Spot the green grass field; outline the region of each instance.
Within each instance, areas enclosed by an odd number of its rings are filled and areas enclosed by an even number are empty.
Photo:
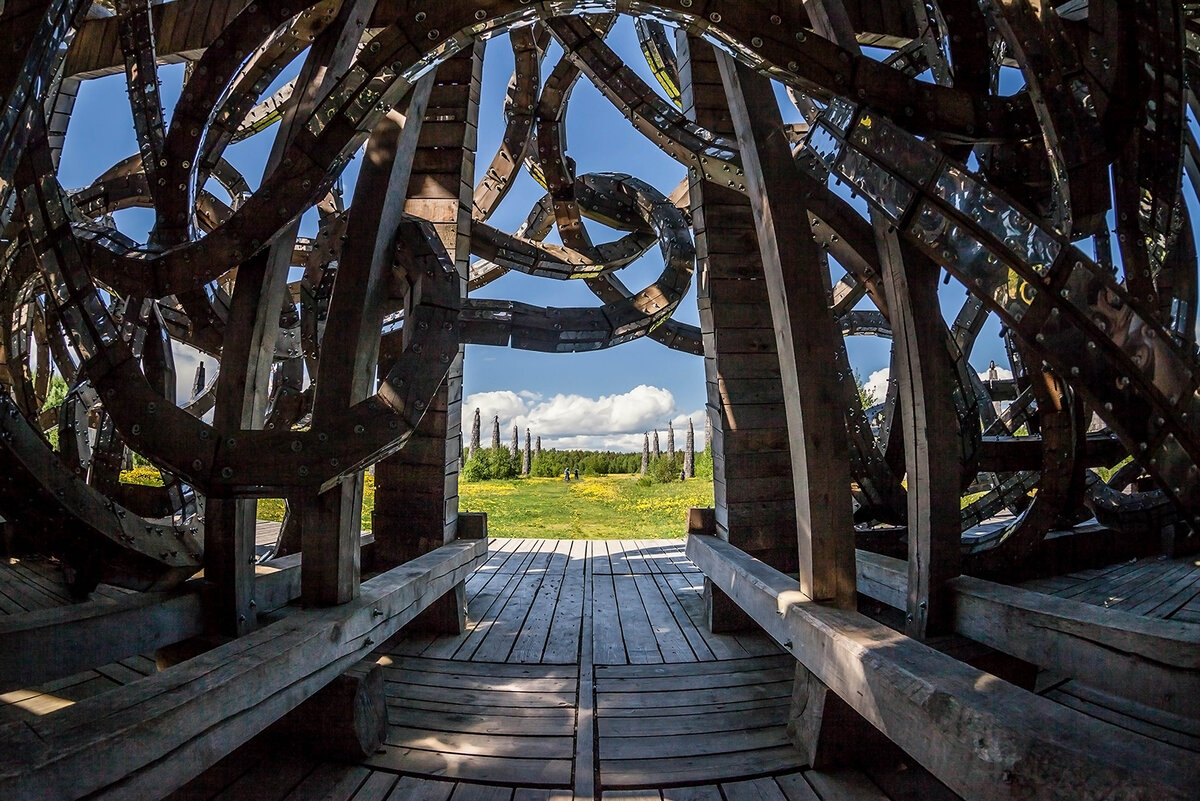
[[[685,536],[687,508],[713,506],[713,486],[711,481],[698,479],[640,487],[634,474],[584,478],[566,483],[560,478],[531,478],[460,483],[460,510],[487,513],[489,534],[493,537],[530,537],[563,539],[672,538]],[[282,521],[284,506],[282,499],[265,499],[258,502],[258,518],[265,520]],[[154,468],[140,468],[123,474],[122,480],[132,483],[160,484],[162,479]],[[369,530],[374,497],[373,477],[368,476],[364,496],[363,527]]]
[[[713,506],[713,486],[711,482],[697,479],[643,487],[638,485],[636,475],[615,475],[599,477],[584,477],[577,481],[566,482],[559,478],[532,478],[503,481],[460,483],[460,510],[487,512],[489,534],[494,537],[518,536],[567,539],[604,538],[672,538],[685,536],[687,508]]]

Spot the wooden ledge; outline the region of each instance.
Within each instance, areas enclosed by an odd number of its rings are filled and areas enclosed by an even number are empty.
[[[954,626],[957,633],[1047,669],[1077,678],[1095,687],[1152,707],[1200,720],[1200,626],[1190,623],[1152,618],[961,575],[949,583],[954,594]],[[859,549],[857,556],[859,592],[901,610],[906,606],[908,562]]]
[[[298,610],[277,622],[157,674],[80,702],[43,719],[0,726],[0,797],[10,801],[72,799],[93,794],[125,798],[157,798],[167,794],[264,729],[366,655],[487,559],[487,540],[452,542],[363,583],[359,598],[341,606]]]
[[[968,799],[1085,799],[1114,797],[1161,800],[1194,798],[1200,759],[1196,755],[1094,719],[1023,690],[947,656],[855,612],[823,606],[803,597],[796,581],[715,537],[689,536],[686,555],[761,626],[842,699],[953,790]]]
[[[0,617],[0,692],[60,678],[128,657],[162,648],[204,633],[202,590],[205,583],[196,577],[171,591],[134,593],[116,601],[91,601]],[[258,613],[263,615],[286,605],[300,596],[300,553],[268,561],[255,567],[255,600]],[[361,544],[365,549],[375,541],[369,533],[362,537]]]

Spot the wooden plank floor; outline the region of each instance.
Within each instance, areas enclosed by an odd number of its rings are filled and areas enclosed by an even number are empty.
[[[1172,559],[1152,556],[1064,575],[1023,582],[1019,586],[1047,594],[1154,618],[1200,624],[1200,557],[1193,555]],[[1200,722],[1129,701],[1068,678],[1049,676],[1039,682],[1041,694],[1090,716],[1200,754]]]
[[[1200,624],[1200,556],[1193,555],[1172,559],[1151,556],[1098,568],[1024,582],[1018,586],[1052,595],[1150,617]]]
[[[175,801],[220,798],[453,801],[545,801],[593,796],[614,801],[884,801],[889,798],[949,801],[956,797],[902,756],[856,771],[821,773],[804,769],[784,733],[794,662],[762,633],[712,635],[703,624],[702,575],[684,556],[682,540],[571,541],[494,538],[489,559],[467,582],[469,625],[459,636],[400,633],[373,654],[384,666],[390,728],[382,750],[358,766],[332,766],[259,737],[171,796]]]
[[[468,580],[469,627],[456,637],[401,633],[374,652],[384,667],[390,729],[382,750],[361,765],[334,765],[264,736],[246,744],[172,796],[177,799],[324,799],[444,801],[549,801],[579,794],[615,801],[833,801],[900,799],[947,801],[955,796],[900,754],[854,771],[827,773],[803,769],[783,736],[792,661],[762,634],[714,635],[703,626],[702,576],[683,555],[683,541],[567,541],[493,539],[489,561]],[[1031,589],[1160,618],[1200,623],[1200,558],[1146,559],[1025,583]],[[1070,679],[1050,677],[1040,688],[1047,697],[1096,717],[1184,748],[1200,752],[1200,723],[1119,700]],[[137,657],[39,686],[0,694],[0,722],[41,715],[154,672],[152,659]],[[0,565],[0,613],[14,614],[70,602],[54,563],[32,560]],[[92,599],[116,598],[125,591],[102,586]]]
[[[154,661],[145,657],[135,657],[27,688],[0,688],[0,724],[16,720],[30,720],[57,711],[85,698],[119,687],[148,675],[156,670]],[[0,565],[0,615],[12,615],[68,605],[74,602],[67,589],[60,567],[56,561],[40,557],[3,559]],[[98,602],[110,602],[129,594],[129,590],[100,584],[88,600]]]

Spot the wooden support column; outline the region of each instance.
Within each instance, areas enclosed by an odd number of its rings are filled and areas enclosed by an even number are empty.
[[[894,344],[892,374],[899,392],[907,483],[909,575],[906,633],[917,638],[950,632],[952,611],[946,582],[959,575],[961,558],[959,517],[960,435],[953,399],[954,387],[953,364],[945,355],[947,336],[937,293],[938,267],[918,253],[903,253],[896,227],[881,212],[873,211],[871,216],[883,274]],[[816,32],[854,53],[860,52],[842,0],[803,0]]]
[[[707,411],[712,421],[716,535],[786,573],[798,570],[795,499],[783,391],[767,287],[751,201],[736,189],[705,179],[693,169],[690,174],[690,196],[697,255],[697,290],[705,356]],[[733,138],[736,134],[712,45],[681,32],[678,38],[683,111],[705,129]],[[745,626],[747,620],[708,582],[704,591],[713,631]]]
[[[274,724],[267,732],[285,739],[290,749],[298,745],[318,759],[355,763],[374,755],[386,737],[388,722],[382,665],[364,659],[340,675]]]
[[[797,660],[786,734],[800,752],[804,762],[816,770],[834,770],[845,767],[861,767],[865,758],[891,745],[887,739],[861,715],[834,692],[815,673]]]
[[[959,426],[953,398],[954,389],[953,364],[945,355],[947,337],[937,295],[939,269],[931,261],[911,252],[908,259],[901,258],[898,239],[884,220],[875,221],[895,347],[892,373],[897,382],[903,426],[907,487],[909,570],[906,630],[914,639],[951,632],[953,621],[952,595],[946,583],[960,574],[961,536],[959,519],[960,463]]]
[[[807,597],[851,609],[855,601],[854,549],[848,456],[844,420],[834,361],[836,330],[827,304],[823,268],[809,225],[808,211],[804,201],[806,186],[795,164],[770,82],[721,53],[716,54],[739,143],[763,261],[782,380],[795,499],[800,589]]]
[[[223,346],[221,371],[217,381],[214,425],[220,432],[260,428],[264,425],[280,312],[287,290],[287,277],[299,222],[284,229],[271,246],[240,265]],[[212,626],[221,633],[240,636],[256,626],[256,602],[253,597],[256,518],[256,500],[209,498],[206,510],[205,547],[205,575],[210,584],[210,614]],[[274,172],[296,133],[299,122],[306,119],[344,68],[349,64],[369,17],[369,2],[346,3],[336,20],[315,40],[297,81],[297,101],[285,111],[263,174]]]
[[[456,539],[458,531],[458,481],[462,447],[461,416],[463,356],[462,348],[405,449],[375,465],[376,492],[373,519],[377,568],[401,563]],[[460,274],[461,293],[465,298],[470,259],[470,237],[479,96],[484,42],[469,48],[438,66],[408,185],[405,211],[432,222]],[[414,621],[410,628],[457,633],[466,625],[465,585],[459,584]]]
[[[396,187],[406,187],[433,80],[429,75],[413,86],[404,120],[393,110],[372,131],[355,190],[354,203],[347,222],[346,241],[330,303],[329,318],[324,337],[313,411],[313,428],[318,430],[331,418],[373,393],[384,311],[391,283],[396,231],[403,216],[403,199]],[[303,494],[291,499],[302,524],[302,591],[305,604],[319,606],[345,603],[356,597],[359,591],[360,559],[359,537],[363,476],[359,472],[324,492]]]
[[[690,196],[697,255],[697,292],[705,358],[707,413],[711,419],[716,535],[786,573],[799,569],[795,545],[796,510],[781,379],[765,278],[751,203],[745,195],[725,185],[703,179],[697,170],[690,173]],[[731,137],[736,135],[712,45],[682,32],[678,36],[683,110],[688,117],[711,131]],[[752,621],[706,578],[704,592],[706,621],[713,632],[750,628]],[[759,370],[747,371],[747,359]]]

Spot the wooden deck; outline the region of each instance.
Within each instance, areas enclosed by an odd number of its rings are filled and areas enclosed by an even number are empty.
[[[154,660],[145,656],[137,656],[30,688],[0,687],[0,724],[15,720],[29,720],[61,709],[77,701],[124,685],[157,671]],[[57,563],[43,558],[5,559],[0,566],[0,615],[13,615],[64,606],[73,602]],[[128,595],[131,591],[101,584],[91,596],[94,601],[114,601]]]
[[[488,562],[468,580],[469,628],[455,637],[402,633],[374,652],[384,667],[390,727],[383,749],[360,766],[337,766],[272,744],[269,737],[258,738],[173,795],[175,801],[216,798],[461,801],[529,801],[594,796],[619,801],[654,799],[689,801],[875,801],[915,798],[937,801],[955,796],[899,754],[859,770],[822,773],[803,769],[784,732],[794,662],[763,634],[714,635],[702,624],[702,576],[683,554],[683,540],[574,541],[495,539]]]
[[[1148,557],[1099,568],[1024,582],[1019,586],[1047,594],[1154,618],[1200,624],[1200,556],[1193,555],[1179,558]],[[1200,721],[1151,708],[1101,691],[1075,680],[1044,674],[1040,681],[1040,692],[1047,697],[1096,718],[1200,754]]]
[[[457,637],[401,633],[373,653],[384,666],[390,728],[384,747],[365,763],[352,766],[332,764],[263,735],[235,752],[173,795],[173,799],[375,799],[435,801],[535,801],[592,795],[615,801],[640,799],[724,801],[848,801],[852,799],[951,799],[955,796],[899,752],[857,770],[823,774],[799,766],[784,729],[792,676],[790,658],[763,634],[711,634],[703,623],[702,576],[684,556],[682,540],[572,541],[496,539],[488,560],[468,581],[470,627]],[[1157,617],[1200,623],[1200,559],[1149,559],[1027,583],[1031,589]],[[1200,751],[1200,723],[1106,695],[1068,678],[1045,675],[1039,691],[1063,704],[1191,751]],[[154,672],[153,659],[143,655],[35,687],[0,694],[0,721],[37,717]],[[54,564],[34,560],[0,565],[0,611],[10,614],[66,604],[70,601]],[[102,586],[91,600],[121,596],[125,591]]]

